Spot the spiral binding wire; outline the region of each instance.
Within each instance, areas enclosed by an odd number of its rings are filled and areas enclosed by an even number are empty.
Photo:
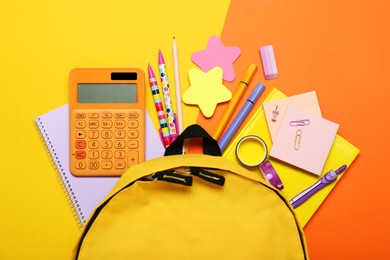
[[[37,131],[38,131],[42,141],[45,143],[45,149],[50,156],[52,164],[57,172],[57,178],[66,197],[71,207],[73,214],[75,217],[76,221],[80,228],[85,224],[86,220],[81,210],[80,206],[74,193],[67,177],[62,167],[61,163],[58,159],[56,152],[52,144],[48,135],[47,134],[43,124],[39,117],[36,117],[34,120]]]

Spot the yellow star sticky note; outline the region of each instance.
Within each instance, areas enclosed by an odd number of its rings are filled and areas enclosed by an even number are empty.
[[[223,75],[223,71],[221,67],[216,67],[206,72],[206,73],[200,70],[194,68],[189,70],[190,88],[184,93],[182,98],[184,103],[192,105],[198,105],[203,115],[208,118],[212,116],[218,103],[225,102],[231,100],[232,94],[229,89],[225,87],[222,83]]]

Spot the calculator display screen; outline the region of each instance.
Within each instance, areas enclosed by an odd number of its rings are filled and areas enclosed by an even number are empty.
[[[137,103],[137,84],[107,84],[103,83],[95,84],[86,84],[78,84],[78,103]]]

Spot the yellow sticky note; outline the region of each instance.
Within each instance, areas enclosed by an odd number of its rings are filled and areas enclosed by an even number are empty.
[[[216,67],[206,73],[200,70],[194,68],[189,70],[190,88],[184,93],[182,98],[184,103],[192,105],[198,105],[202,113],[206,117],[211,117],[214,113],[216,107],[218,103],[225,102],[231,100],[232,94],[229,89],[225,87],[222,83],[223,71],[221,67]]]

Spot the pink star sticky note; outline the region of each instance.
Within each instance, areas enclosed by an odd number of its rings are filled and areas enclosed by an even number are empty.
[[[188,73],[191,85],[189,89],[183,94],[182,99],[184,103],[192,105],[198,105],[203,115],[208,118],[213,115],[217,105],[219,103],[225,102],[231,100],[232,94],[229,89],[225,87],[222,83],[222,76],[223,72],[221,67],[215,67],[206,73],[194,68],[190,69]]]
[[[192,54],[192,61],[202,69],[202,71],[207,72],[217,66],[221,67],[223,70],[223,79],[230,82],[235,79],[235,73],[234,69],[233,64],[241,54],[240,48],[232,46],[225,46],[219,38],[218,36],[212,36],[209,40],[206,50],[199,51]]]

